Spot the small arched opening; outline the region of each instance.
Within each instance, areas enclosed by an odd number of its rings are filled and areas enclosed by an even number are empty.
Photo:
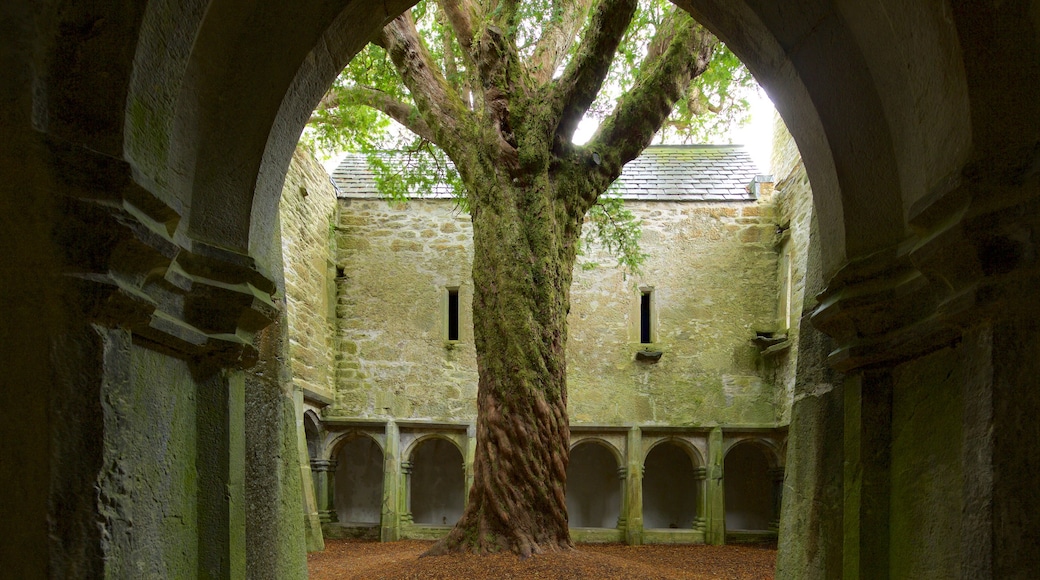
[[[320,458],[321,450],[321,432],[320,421],[312,411],[307,411],[304,415],[304,427],[308,456],[309,460],[312,462]]]
[[[425,525],[454,525],[462,514],[465,498],[465,469],[463,457],[459,449],[451,442],[438,436],[418,443],[411,455],[408,484],[409,509],[414,523]]]
[[[383,452],[375,440],[367,436],[359,436],[340,445],[335,455],[337,462],[335,469],[335,490],[334,501],[336,514],[340,523],[347,526],[380,524],[383,489]]]
[[[777,517],[776,500],[769,451],[758,443],[743,442],[735,445],[725,456],[724,469],[725,527],[727,532],[768,532],[774,528]]]
[[[591,441],[586,441],[577,444],[571,451],[567,474],[566,503],[571,527],[604,528],[616,528],[620,514],[622,490],[618,472],[618,462],[615,456],[605,445]]]
[[[698,516],[698,507],[702,491],[700,488],[703,480],[697,478],[695,462],[689,451],[675,441],[664,441],[651,449],[645,460],[642,486],[643,514],[644,529],[693,529]]]

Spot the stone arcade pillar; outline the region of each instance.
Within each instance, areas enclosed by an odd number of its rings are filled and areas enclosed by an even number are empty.
[[[845,487],[844,514],[846,525],[843,550],[844,560],[844,574],[846,578],[875,578],[879,572],[889,568],[889,534],[892,409],[892,380],[888,372],[879,371],[850,375],[845,381]]]
[[[725,508],[723,492],[724,488],[723,473],[723,435],[721,427],[714,427],[709,434],[708,445],[708,464],[706,468],[705,503],[707,507],[705,514],[706,520],[705,543],[713,545],[723,545],[725,541]]]
[[[780,518],[783,500],[783,491],[784,475],[785,471],[783,467],[776,467],[769,470],[768,474],[772,483],[773,517],[769,525],[771,531],[778,531],[780,526]]]
[[[704,532],[707,531],[708,514],[707,488],[707,467],[701,466],[693,469],[693,476],[697,490],[697,514],[694,519],[693,524],[693,529]]]
[[[476,424],[467,426],[464,462],[465,483],[464,506],[468,505],[470,493],[474,480],[474,468],[476,444]]]
[[[1019,150],[1003,150],[990,159],[978,159],[908,210],[915,236],[901,245],[850,262],[829,280],[812,323],[833,337],[837,347],[828,361],[846,375],[844,390],[844,577],[878,579],[911,577],[1020,578],[1040,576],[1040,453],[1040,302],[1035,298],[1040,276],[1040,147],[1033,143]]]
[[[319,458],[310,460],[319,519],[321,523],[334,523],[338,521],[337,511],[335,505],[335,474],[338,463],[335,459],[324,460]]]
[[[324,551],[324,539],[321,528],[321,519],[316,475],[313,471],[307,448],[307,441],[304,423],[304,409],[302,388],[293,388],[293,398],[296,416],[297,438],[297,452],[300,458],[302,486],[302,501],[305,520],[305,539],[308,552]]]
[[[641,545],[643,541],[642,493],[643,453],[641,429],[635,425],[628,430],[626,443],[627,457],[627,479],[625,487],[625,498],[624,503],[626,511],[625,542],[630,545]]]
[[[380,531],[380,540],[384,542],[400,540],[401,535],[401,525],[407,506],[401,492],[405,475],[405,463],[400,460],[400,431],[393,419],[388,419],[385,429],[384,468],[383,499],[382,503]],[[407,468],[410,472],[410,463]]]
[[[303,530],[299,523],[299,466],[296,453],[274,454],[295,449],[295,425],[291,397],[268,416],[266,425],[286,447],[273,448],[249,437],[246,426],[248,401],[247,372],[278,339],[259,332],[279,317],[275,285],[249,256],[194,240],[178,228],[178,212],[135,183],[129,163],[71,144],[54,142],[36,150],[62,169],[51,174],[61,209],[48,235],[60,252],[40,275],[52,282],[64,316],[45,322],[51,348],[48,367],[39,377],[50,389],[41,399],[50,402],[49,484],[43,493],[50,511],[43,547],[51,553],[48,575],[58,577],[182,577],[245,578],[250,563],[245,530],[262,543],[278,535],[287,552],[278,554],[281,577],[302,577],[306,574]],[[272,471],[271,480],[260,483],[266,496],[284,501],[255,507],[250,499],[254,482],[246,476],[249,457],[279,457],[281,471]],[[283,506],[292,513],[294,527],[285,527]],[[30,577],[36,573],[14,569],[7,572]]]
[[[622,492],[620,509],[616,524],[616,528],[623,531],[627,530],[628,504],[628,482],[628,466],[619,466],[616,471],[620,484]]]

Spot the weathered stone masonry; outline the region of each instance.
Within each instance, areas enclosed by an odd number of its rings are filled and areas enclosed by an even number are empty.
[[[581,539],[640,543],[646,541],[723,542],[726,511],[722,494],[724,456],[742,442],[752,442],[766,491],[732,488],[730,494],[758,493],[772,498],[783,466],[783,448],[791,389],[793,314],[789,311],[802,276],[790,240],[790,199],[773,195],[772,182],[756,175],[745,154],[733,147],[656,147],[627,168],[619,189],[628,207],[643,223],[643,246],[650,256],[638,276],[620,272],[602,250],[593,246],[581,260],[573,284],[568,357],[572,450],[588,443],[609,453],[616,484],[600,484],[586,492],[609,497],[614,507],[588,506],[590,499],[572,498],[574,534]],[[439,536],[450,524],[450,511],[433,521],[415,521],[412,503],[422,501],[411,482],[423,479],[423,446],[434,438],[454,447],[468,487],[471,466],[477,377],[471,330],[471,224],[445,194],[389,203],[378,196],[363,158],[348,159],[336,174],[340,196],[329,258],[323,228],[300,220],[318,218],[328,201],[304,201],[296,181],[286,186],[283,204],[285,229],[298,228],[307,241],[285,241],[289,315],[303,324],[291,333],[291,348],[304,359],[291,363],[314,418],[318,504],[326,534],[376,534],[386,539]],[[347,472],[346,445],[356,454],[359,438],[375,442],[384,455],[383,506],[378,522],[336,522],[336,513],[373,513],[332,504],[348,501],[343,486],[363,486],[349,493],[372,494],[369,488]],[[588,478],[596,450],[585,446],[572,465],[572,490]],[[459,340],[447,340],[448,292],[459,293]],[[651,343],[640,342],[640,296],[650,293]],[[330,281],[335,287],[335,323],[327,324],[320,314]],[[673,464],[676,457],[688,457],[689,470],[659,475],[651,466]],[[770,517],[751,521],[757,530],[775,529],[778,506],[768,498]],[[336,371],[322,376],[311,361],[333,357]],[[661,478],[688,480],[675,489],[654,487]],[[657,361],[636,355],[644,351],[663,353]],[[617,515],[609,522],[600,513],[604,508]],[[730,528],[748,523],[732,515]],[[445,463],[456,464],[442,445]],[[293,298],[309,304],[294,310]],[[333,399],[322,396],[321,380]],[[675,501],[657,500],[679,492]],[[674,508],[688,515],[665,513]]]

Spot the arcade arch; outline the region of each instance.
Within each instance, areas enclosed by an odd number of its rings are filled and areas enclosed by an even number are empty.
[[[384,460],[382,448],[372,437],[365,435],[355,435],[341,438],[333,449],[331,456],[336,461],[335,474],[334,508],[339,524],[347,526],[368,526],[380,524],[381,519],[381,510],[383,495],[384,469]]]
[[[575,527],[602,528],[616,528],[622,507],[623,472],[620,468],[620,460],[615,449],[607,443],[591,438],[585,438],[572,447],[567,472],[567,492],[566,500],[570,526]]]
[[[462,452],[451,439],[438,436],[429,436],[416,441],[412,447],[405,470],[407,477],[407,487],[408,509],[415,524],[441,526],[453,525],[461,515],[464,507],[466,490],[465,464]]]
[[[645,529],[693,529],[698,519],[703,517],[704,479],[696,474],[702,463],[695,449],[679,439],[665,439],[652,446],[646,454],[642,484],[643,512],[643,525]]]
[[[782,470],[778,466],[773,450],[758,440],[745,440],[732,445],[724,457],[724,482],[725,528],[727,532],[768,532],[776,529],[779,516],[779,495],[782,484]]]

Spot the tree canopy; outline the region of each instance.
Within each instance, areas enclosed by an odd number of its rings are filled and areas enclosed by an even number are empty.
[[[310,120],[305,139],[321,151],[364,153],[376,174],[379,191],[389,199],[400,199],[444,184],[452,188],[459,205],[468,209],[468,194],[457,172],[412,94],[404,71],[395,66],[383,37],[375,39],[352,60],[319,103]],[[591,0],[538,0],[531,2],[499,2],[472,0],[422,0],[413,8],[407,33],[416,37],[429,59],[431,79],[444,85],[478,121],[483,117],[481,72],[473,58],[474,39],[480,26],[497,27],[508,39],[531,86],[549,87],[563,85],[563,74],[579,65],[576,60],[583,47],[581,30],[602,4]],[[582,122],[589,128],[607,121],[616,111],[621,100],[660,58],[673,28],[691,18],[665,0],[642,1],[632,12],[613,53],[597,46],[598,65],[601,78],[590,102],[583,102],[560,129],[562,138],[569,140]],[[749,72],[724,45],[716,42],[709,66],[685,89],[656,133],[656,143],[705,143],[723,138],[748,119],[748,97],[754,82]],[[644,256],[639,249],[640,226],[609,191],[600,197],[585,218],[591,240],[605,247],[627,271],[637,271]],[[584,35],[592,40],[594,31],[587,29]]]

